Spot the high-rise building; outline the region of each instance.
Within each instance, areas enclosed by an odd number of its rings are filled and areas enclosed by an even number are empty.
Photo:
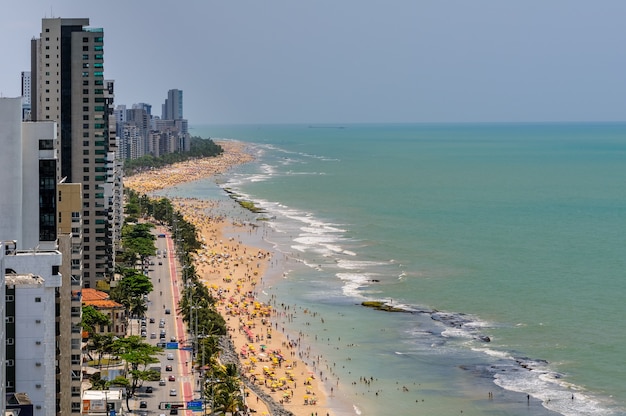
[[[58,122],[58,144],[60,167],[57,171],[57,179],[70,183],[82,183],[83,203],[82,217],[83,227],[83,280],[85,287],[96,287],[96,282],[111,279],[113,272],[113,250],[109,204],[105,192],[111,162],[107,155],[116,148],[115,134],[111,134],[111,126],[113,91],[112,83],[107,83],[104,78],[104,41],[102,29],[88,27],[90,19],[43,18],[41,36],[31,42],[32,101],[32,120],[48,120]]]
[[[21,84],[22,106],[22,121],[30,120],[31,104],[31,71],[23,71],[21,74]]]
[[[183,118],[183,91],[176,89],[172,89],[168,91],[168,95],[162,107],[162,119],[167,120],[177,120]]]
[[[57,307],[59,312],[56,318],[56,323],[58,336],[57,343],[58,354],[64,358],[58,362],[57,382],[62,388],[57,393],[59,411],[57,415],[68,415],[81,412],[82,374],[82,302],[81,298],[82,282],[82,187],[80,183],[60,183],[58,187],[58,249],[62,254],[61,274],[63,279],[57,300]]]
[[[5,289],[5,271],[4,259],[6,247],[0,239],[0,322],[5,323],[0,326],[0,397],[4,399],[6,397],[6,370],[5,366],[6,346],[6,338],[5,336],[7,320],[6,322],[5,306],[6,300]],[[4,415],[6,410],[6,400],[0,400],[0,415]]]
[[[61,396],[69,384],[64,378],[69,373],[63,373],[59,364],[70,357],[58,347],[61,341],[57,335],[55,321],[69,320],[69,314],[65,317],[57,314],[59,302],[63,302],[61,295],[61,254],[57,248],[57,167],[58,161],[56,122],[22,122],[21,117],[22,102],[21,98],[0,98],[0,146],[4,150],[0,155],[0,163],[5,181],[0,182],[0,193],[3,197],[0,202],[0,240],[4,243],[3,262],[0,273],[4,293],[1,298],[4,302],[3,316],[5,342],[0,342],[1,355],[5,360],[4,393],[27,393],[32,399],[35,416],[52,416],[61,412]]]

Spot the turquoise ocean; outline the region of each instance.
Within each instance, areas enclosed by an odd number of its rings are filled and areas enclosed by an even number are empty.
[[[301,338],[302,353],[323,381],[336,415],[626,415],[626,178],[626,123],[528,124],[395,124],[194,126],[192,135],[245,142],[256,159],[216,178],[189,183],[166,191],[168,196],[186,196],[221,200],[231,216],[253,219],[228,197],[225,188],[265,209],[256,235],[236,237],[272,247],[275,261],[258,297],[287,311],[282,326],[291,339]],[[366,300],[384,301],[406,312],[383,312],[360,306]]]

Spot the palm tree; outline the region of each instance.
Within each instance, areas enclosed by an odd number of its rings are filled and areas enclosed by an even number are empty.
[[[212,403],[213,412],[217,411],[224,413],[229,412],[234,413],[244,406],[243,398],[241,392],[241,382],[238,370],[235,364],[230,363],[224,365],[214,362],[211,370],[212,376],[208,383],[207,395],[213,398]]]

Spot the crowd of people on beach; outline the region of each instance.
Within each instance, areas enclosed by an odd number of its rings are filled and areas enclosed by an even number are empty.
[[[217,300],[217,308],[227,322],[230,337],[238,353],[244,377],[262,389],[277,402],[296,415],[317,414],[318,409],[326,409],[325,414],[330,415],[330,409],[325,408],[326,397],[314,368],[308,368],[304,359],[308,354],[300,339],[296,340],[285,337],[284,327],[279,326],[279,319],[286,317],[285,311],[278,312],[275,306],[260,302],[257,298],[258,290],[262,287],[264,272],[275,264],[270,252],[245,245],[233,236],[239,233],[258,233],[260,228],[252,225],[233,222],[220,202],[193,198],[172,198],[171,202],[185,219],[196,226],[203,247],[195,254],[194,265],[198,276]],[[221,156],[178,163],[170,167],[142,172],[125,180],[125,186],[143,194],[149,195],[156,191],[223,172],[233,166],[252,160],[252,156],[245,152],[242,144],[235,142],[220,142],[225,151]],[[269,414],[267,406],[251,391],[247,391],[249,408],[256,406],[259,414]],[[310,411],[312,405],[316,410]]]

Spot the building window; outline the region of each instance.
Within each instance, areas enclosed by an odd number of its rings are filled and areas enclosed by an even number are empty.
[[[35,301],[36,303],[40,303],[41,301],[41,297],[35,297]]]
[[[43,140],[39,140],[39,150],[50,150],[54,149],[54,141],[51,139],[45,139]]]
[[[6,341],[6,345],[14,345],[14,338],[7,338]]]
[[[5,297],[5,301],[8,302],[13,302],[14,300],[14,295],[6,295]]]
[[[8,316],[6,317],[5,318],[5,323],[10,324],[14,323],[14,317],[12,316]]]
[[[5,361],[7,367],[13,367],[14,365],[14,360],[12,359],[8,359],[7,361],[6,359],[6,363]]]

